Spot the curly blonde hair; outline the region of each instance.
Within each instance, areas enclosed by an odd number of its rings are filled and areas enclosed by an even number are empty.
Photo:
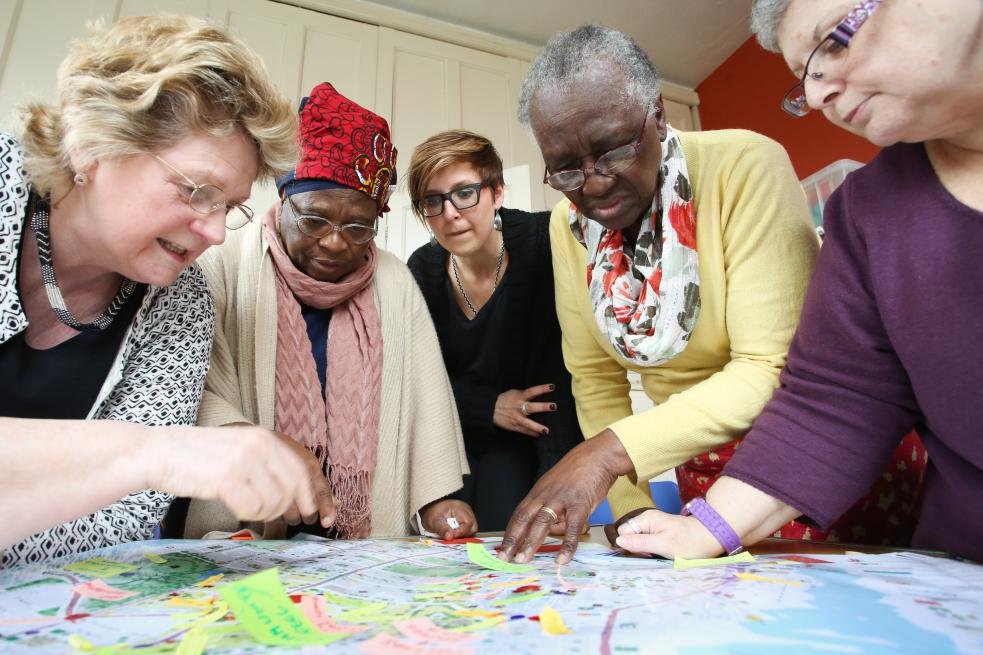
[[[488,138],[461,128],[438,133],[428,138],[414,149],[407,173],[407,185],[411,200],[413,212],[421,221],[425,220],[421,208],[427,185],[439,171],[451,165],[465,163],[471,165],[479,175],[483,183],[494,189],[504,186],[503,163],[497,151]]]
[[[36,191],[56,197],[72,187],[73,164],[79,172],[98,160],[124,157],[168,148],[195,131],[221,137],[241,132],[256,143],[259,180],[272,178],[295,165],[298,157],[296,115],[289,100],[276,88],[261,59],[240,40],[221,27],[199,19],[183,16],[128,17],[108,27],[98,23],[89,26],[93,33],[90,39],[73,43],[57,74],[58,103],[29,102],[20,108],[25,169]]]

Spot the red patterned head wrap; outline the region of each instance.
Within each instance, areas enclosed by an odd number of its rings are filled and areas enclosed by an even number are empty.
[[[296,168],[278,181],[278,188],[283,195],[322,188],[347,187],[361,191],[376,201],[380,213],[390,210],[386,203],[390,185],[395,184],[397,151],[392,142],[387,121],[342,95],[329,83],[321,83],[312,89],[310,95],[302,100],[299,113],[302,157]]]

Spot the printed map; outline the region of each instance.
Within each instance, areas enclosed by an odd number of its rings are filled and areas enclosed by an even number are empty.
[[[482,567],[469,557],[466,545],[380,540],[351,542],[287,541],[152,541],[104,549],[57,562],[0,571],[0,653],[192,654],[265,652],[269,644],[281,644],[277,652],[458,655],[481,652],[543,655],[547,653],[927,653],[983,653],[983,566],[911,553],[881,555],[759,556],[752,562],[679,570],[671,561],[617,557],[598,545],[584,544],[571,564],[558,573],[552,553],[538,555],[527,571],[499,571]],[[472,557],[492,554],[495,539],[472,545]]]

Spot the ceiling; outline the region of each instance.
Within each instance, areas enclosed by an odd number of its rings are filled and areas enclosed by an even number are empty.
[[[371,0],[375,3],[520,41],[540,47],[557,31],[569,30],[585,23],[596,23],[617,28],[629,34],[647,51],[664,79],[691,88],[696,87],[740,46],[750,36],[749,25],[750,0],[494,0]]]

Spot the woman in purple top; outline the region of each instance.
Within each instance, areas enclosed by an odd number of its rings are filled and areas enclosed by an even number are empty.
[[[983,279],[983,21],[983,4],[976,0],[919,3],[867,0],[857,5],[841,0],[754,0],[753,27],[763,47],[780,51],[800,82],[784,97],[784,110],[799,116],[818,108],[832,122],[885,148],[871,164],[848,178],[825,207],[826,239],[779,390],[717,483],[687,516],[670,516],[651,510],[620,526],[618,544],[628,550],[689,557],[713,555],[760,540],[799,514],[827,527],[878,477],[895,444],[911,425],[916,425],[929,453],[922,514],[913,544],[983,561]]]

